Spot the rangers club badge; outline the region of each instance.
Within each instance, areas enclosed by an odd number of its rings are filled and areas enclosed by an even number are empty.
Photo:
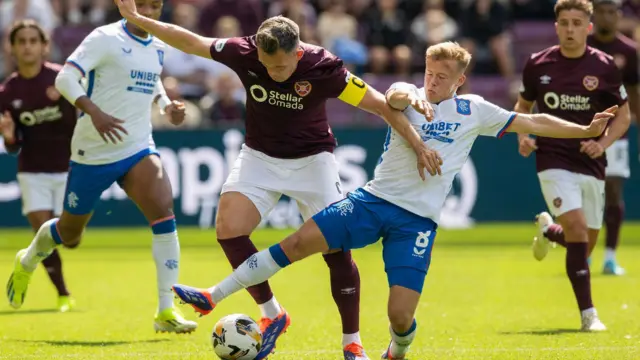
[[[597,77],[588,75],[583,78],[583,84],[585,88],[589,91],[593,91],[594,90],[598,87],[599,81]]]
[[[560,208],[562,205],[562,199],[559,197],[558,197],[553,200],[553,204],[556,208]]]
[[[59,100],[61,95],[60,94],[57,89],[53,86],[51,86],[46,89],[46,94],[48,98],[52,101],[57,101]]]
[[[294,86],[296,92],[299,96],[304,97],[308,95],[311,91],[312,90],[312,86],[310,82],[308,81],[299,81],[301,82],[296,82]]]

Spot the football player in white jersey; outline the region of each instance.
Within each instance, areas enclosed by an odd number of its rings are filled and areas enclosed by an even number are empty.
[[[31,276],[38,263],[48,256],[58,244],[72,249],[79,245],[83,231],[90,219],[100,195],[116,181],[141,210],[150,224],[153,234],[153,256],[156,264],[159,304],[154,323],[155,331],[181,333],[195,331],[197,323],[186,320],[174,306],[171,287],[178,279],[180,251],[174,214],[171,184],[164,170],[152,139],[151,106],[155,102],[169,115],[171,123],[178,124],[184,120],[184,104],[168,100],[160,79],[166,45],[135,26],[122,21],[100,27],[87,36],[69,58],[56,79],[56,87],[64,97],[82,111],[72,138],[70,168],[62,215],[43,224],[29,247],[18,252],[14,269],[7,287],[7,295],[12,306],[16,308],[22,306]],[[161,13],[163,0],[139,0],[139,12],[145,16],[157,19]],[[85,77],[88,84],[86,90],[78,83]]]
[[[374,179],[363,187],[348,194],[346,199],[329,206],[309,220],[297,231],[282,242],[252,256],[219,284],[208,289],[202,289],[176,284],[173,288],[182,301],[196,308],[213,308],[220,301],[245,287],[265,281],[281,269],[312,254],[324,252],[330,249],[348,249],[361,248],[376,242],[382,237],[384,262],[390,288],[388,315],[390,322],[391,343],[382,357],[388,359],[403,359],[415,335],[416,323],[414,316],[429,265],[440,212],[454,177],[465,163],[474,141],[479,135],[500,137],[506,132],[532,132],[550,137],[585,138],[599,136],[603,131],[612,113],[598,113],[590,126],[580,126],[546,114],[517,114],[494,105],[475,95],[456,96],[456,91],[465,81],[464,73],[472,56],[456,43],[448,42],[429,47],[426,54],[425,88],[419,89],[414,85],[403,83],[394,84],[386,94],[389,105],[404,112],[419,134],[408,143],[391,130],[385,142],[383,155],[375,171]],[[443,160],[442,173],[423,180],[415,170],[416,155],[412,149],[416,142],[424,144],[430,151],[437,152]],[[434,121],[428,122],[423,114],[427,101],[434,109]],[[607,111],[614,113],[615,107]]]
[[[382,358],[403,359],[415,335],[416,323],[414,316],[429,265],[440,212],[455,175],[461,170],[476,138],[481,135],[499,137],[508,132],[531,132],[549,137],[580,138],[594,137],[601,134],[616,108],[597,114],[590,126],[580,126],[546,114],[518,114],[501,108],[476,95],[456,96],[456,91],[465,81],[464,73],[472,56],[456,43],[446,42],[431,47],[427,50],[424,89],[405,83],[394,84],[386,94],[389,105],[403,111],[419,134],[409,144],[391,129],[385,142],[383,155],[375,171],[374,179],[363,187],[348,194],[346,199],[329,206],[309,220],[296,232],[280,243],[251,257],[222,282],[208,289],[200,289],[178,284],[172,287],[182,301],[196,308],[213,308],[220,301],[242,288],[265,281],[281,269],[310,255],[333,249],[350,249],[361,248],[383,239],[383,257],[390,287],[389,312],[391,343]],[[415,170],[416,155],[413,150],[414,142],[423,143],[430,151],[437,152],[443,160],[442,173],[423,180]],[[427,101],[434,109],[434,120],[429,123],[423,114]]]

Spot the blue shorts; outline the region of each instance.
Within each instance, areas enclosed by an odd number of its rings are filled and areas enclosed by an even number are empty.
[[[433,244],[436,233],[437,224],[430,219],[419,216],[371,194],[360,188],[348,194],[346,198],[329,206],[313,217],[324,236],[330,249],[338,249],[347,250],[361,248],[375,243],[382,237],[383,251],[383,258],[388,279],[389,286],[399,285],[421,293],[430,263]]]
[[[75,215],[84,215],[92,212],[102,193],[107,189],[116,181],[121,186],[125,175],[138,163],[146,157],[152,154],[160,155],[155,148],[148,148],[122,160],[113,163],[100,165],[86,165],[70,161],[70,167],[65,194],[64,205],[64,210]]]

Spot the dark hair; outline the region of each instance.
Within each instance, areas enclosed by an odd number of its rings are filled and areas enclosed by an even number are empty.
[[[49,43],[49,38],[44,30],[36,21],[27,19],[28,20],[20,20],[15,22],[11,28],[9,33],[9,37],[11,45],[15,45],[17,35],[19,31],[28,28],[34,29],[38,32],[41,42],[45,44]]]
[[[293,51],[298,47],[300,39],[299,37],[300,31],[298,25],[292,20],[282,16],[275,16],[264,21],[260,26],[256,35],[256,41],[259,48],[267,54],[272,55],[276,53],[281,48],[285,53],[289,53]]]
[[[593,4],[588,0],[558,0],[554,8],[556,20],[561,12],[567,10],[578,10],[584,12],[587,16],[591,17],[593,14]]]

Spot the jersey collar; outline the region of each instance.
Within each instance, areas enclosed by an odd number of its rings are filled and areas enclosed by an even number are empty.
[[[122,19],[121,24],[124,31],[130,38],[143,45],[144,46],[148,46],[153,40],[153,36],[149,33],[146,39],[141,38],[131,33],[126,26],[127,21],[125,20],[127,19]]]

